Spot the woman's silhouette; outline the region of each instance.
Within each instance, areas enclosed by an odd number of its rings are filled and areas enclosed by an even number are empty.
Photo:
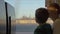
[[[52,4],[49,4],[47,8],[49,11],[48,11],[50,16],[48,17],[52,18],[53,22],[54,20],[53,26],[53,30],[54,28],[53,34],[60,34],[60,15],[59,17],[60,13],[60,8],[59,4],[55,3],[50,3]]]

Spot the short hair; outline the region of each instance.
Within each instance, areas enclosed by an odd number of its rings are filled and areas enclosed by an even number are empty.
[[[58,3],[51,3],[50,2],[49,7],[53,7],[57,9],[58,9],[57,14],[60,14],[60,7]]]
[[[41,23],[45,23],[47,20],[49,16],[49,14],[47,10],[48,9],[42,8],[38,8],[35,13],[35,16],[36,22],[40,24]]]

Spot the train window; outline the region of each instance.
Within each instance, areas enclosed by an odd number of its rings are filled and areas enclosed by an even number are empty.
[[[35,29],[38,25],[35,21],[35,11],[37,8],[44,7],[45,9],[45,0],[20,0],[18,1],[16,0],[15,7],[16,5],[15,11],[16,9],[16,34],[33,34]]]
[[[43,7],[44,8],[47,8],[48,4],[53,3],[54,2],[59,4],[60,6],[59,1],[60,0],[0,0],[0,34],[34,34],[34,31],[38,25],[35,20],[35,13],[36,9]],[[53,25],[54,21],[53,23],[53,20],[50,18],[49,17],[46,23],[48,23],[52,25]],[[45,6],[46,6],[47,7],[45,7]]]
[[[45,0],[17,0],[19,1],[15,0],[5,0],[6,3],[7,1],[7,6],[8,18],[10,17],[11,19],[10,18],[11,22],[10,25],[11,23],[11,29],[12,33],[14,31],[16,31],[16,34],[33,34],[35,29],[38,25],[35,21],[35,11],[37,8],[44,7],[45,9]],[[8,21],[9,21],[9,20],[8,19]]]

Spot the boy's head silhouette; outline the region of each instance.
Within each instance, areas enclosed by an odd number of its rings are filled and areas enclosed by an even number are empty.
[[[36,21],[38,24],[42,24],[45,23],[49,16],[49,14],[47,10],[48,9],[42,8],[38,8],[36,11],[35,15]]]

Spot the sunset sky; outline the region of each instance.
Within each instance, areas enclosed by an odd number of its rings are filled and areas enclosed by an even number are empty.
[[[12,5],[15,9],[16,20],[17,19],[18,19],[24,16],[31,17],[31,18],[35,17],[35,11],[36,9],[41,7],[45,7],[45,0],[4,0],[7,2]],[[25,23],[26,22],[22,23],[25,24]]]
[[[22,17],[23,16],[25,16],[30,17],[28,16],[33,17],[35,16],[35,11],[36,9],[41,7],[45,7],[45,0],[4,0],[9,3],[13,6],[14,6],[16,11],[15,10],[16,15],[16,19],[17,17],[18,19]]]
[[[16,18],[22,18],[20,17],[25,16],[30,17],[28,16],[33,17],[35,16],[35,11],[36,9],[41,7],[45,7],[45,0],[20,0],[15,2],[17,3],[15,4],[16,6]]]

